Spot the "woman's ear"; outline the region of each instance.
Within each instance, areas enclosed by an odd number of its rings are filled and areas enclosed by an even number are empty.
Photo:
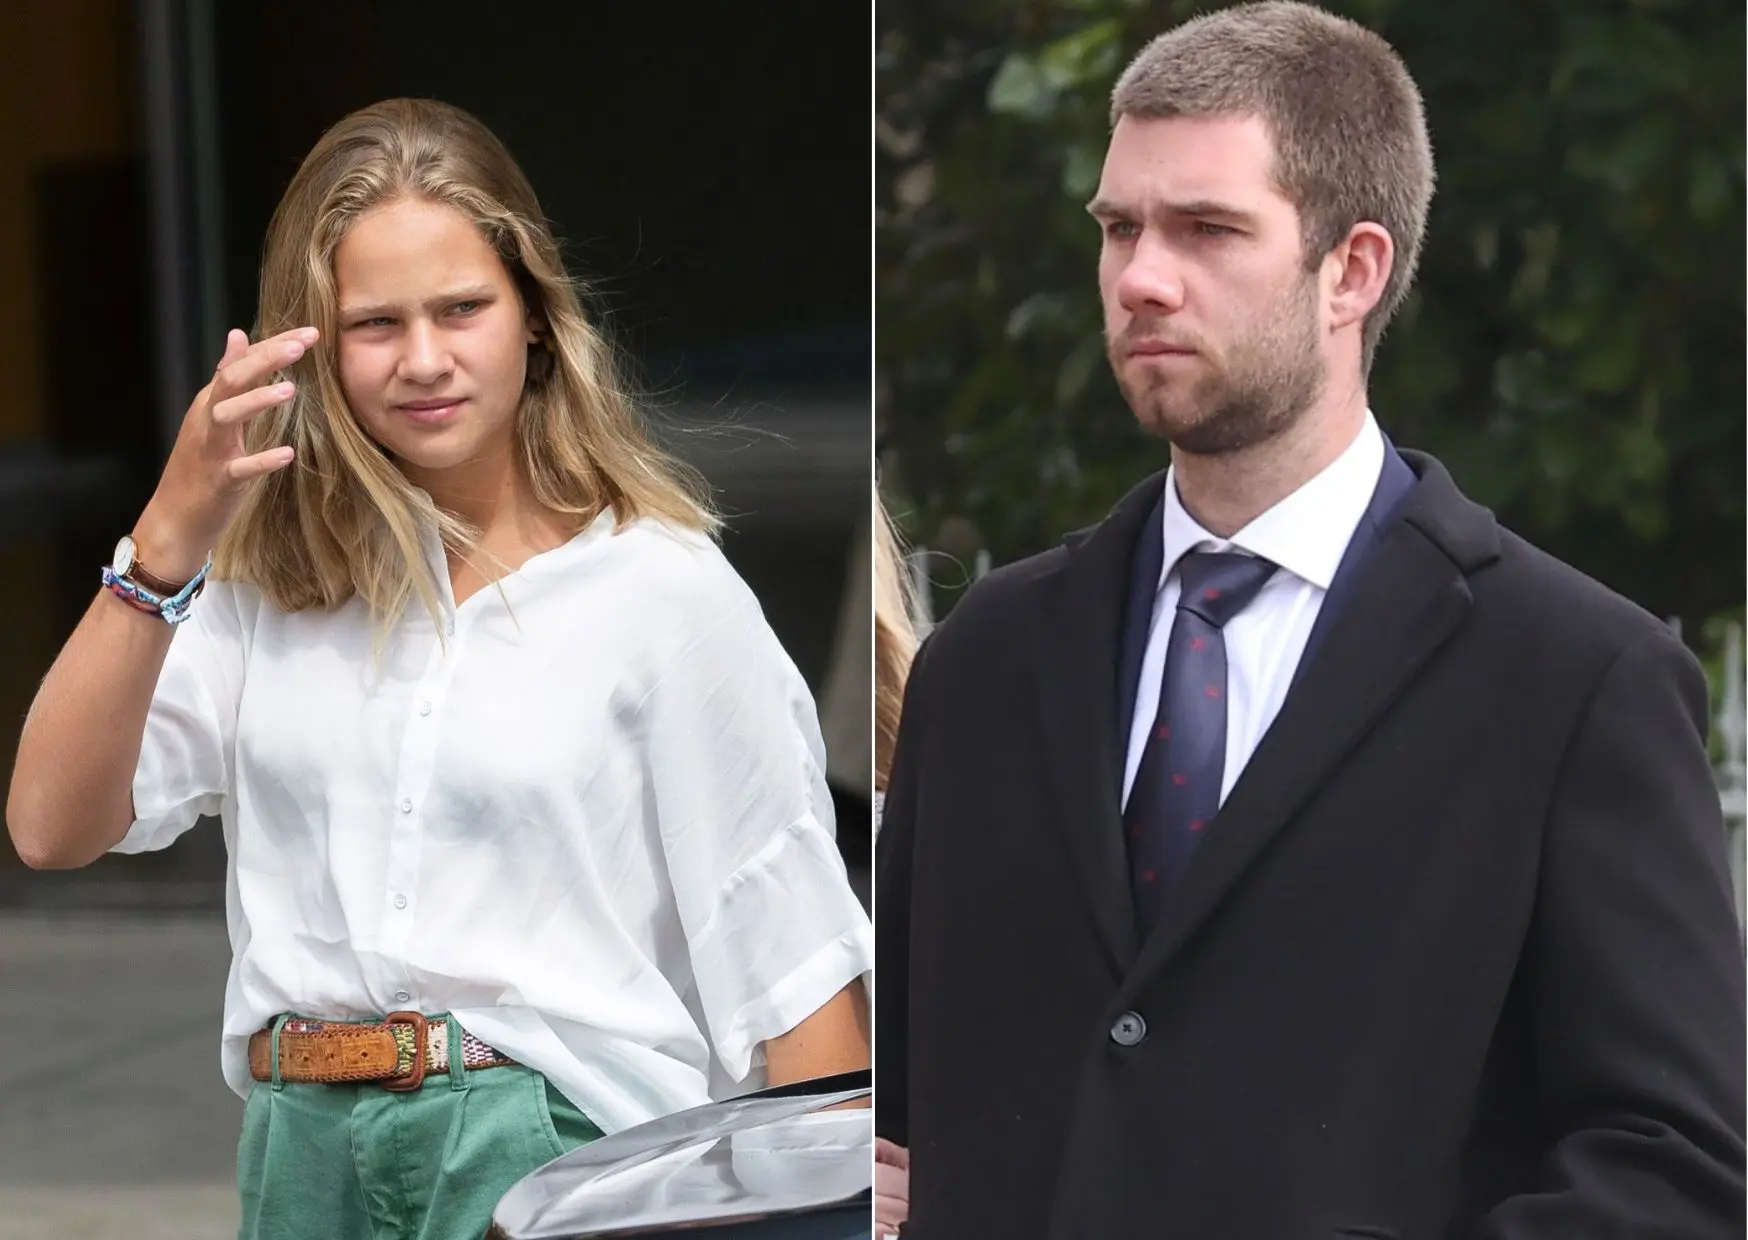
[[[527,375],[532,381],[543,382],[551,375],[555,362],[555,355],[553,350],[548,326],[538,314],[529,314],[525,328],[525,337],[528,347]]]

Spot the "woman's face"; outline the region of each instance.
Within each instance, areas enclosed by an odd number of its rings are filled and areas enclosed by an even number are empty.
[[[493,480],[481,475],[508,466],[526,373],[527,348],[536,338],[509,271],[475,225],[453,207],[404,197],[371,210],[357,220],[335,250],[334,268],[339,300],[338,367],[344,395],[368,434],[397,460],[411,481],[435,493],[465,479],[490,486]]]

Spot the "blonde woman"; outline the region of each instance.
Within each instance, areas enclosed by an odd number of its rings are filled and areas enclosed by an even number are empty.
[[[900,543],[886,508],[877,493],[875,500],[874,574],[875,690],[875,767],[877,828],[899,726],[905,682],[918,642],[915,624],[916,602],[904,564]],[[875,1212],[877,1235],[896,1235],[907,1217],[909,1153],[905,1148],[883,1138],[876,1139]]]
[[[898,728],[906,678],[919,641],[915,623],[919,607],[905,565],[901,545],[890,516],[878,492],[875,497],[874,535],[875,731],[875,782],[877,802],[886,790]]]
[[[592,1137],[705,1101],[736,1081],[788,1081],[866,1065],[871,934],[834,849],[818,728],[805,686],[711,538],[715,522],[697,480],[651,444],[573,287],[531,188],[507,152],[477,120],[444,104],[396,99],[348,116],[320,140],[288,187],[267,235],[255,339],[233,330],[213,380],[193,401],[157,489],[38,695],[20,745],[7,816],[19,852],[31,865],[63,867],[165,846],[205,813],[221,817],[228,847],[227,910],[234,956],[226,991],[221,1063],[228,1082],[248,1099],[238,1159],[244,1237],[477,1237],[502,1191],[528,1171]]]

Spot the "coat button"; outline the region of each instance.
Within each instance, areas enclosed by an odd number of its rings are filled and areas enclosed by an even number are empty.
[[[1126,1011],[1119,1016],[1111,1028],[1110,1035],[1111,1040],[1121,1046],[1132,1047],[1143,1041],[1146,1035],[1146,1025],[1144,1020],[1139,1014],[1132,1011]]]

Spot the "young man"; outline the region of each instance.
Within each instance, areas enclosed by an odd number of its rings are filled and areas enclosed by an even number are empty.
[[[1704,751],[1705,687],[1696,662],[1656,619],[1502,529],[1431,458],[1392,447],[1369,411],[1365,381],[1380,334],[1411,283],[1435,176],[1419,95],[1395,53],[1370,32],[1302,4],[1267,3],[1208,14],[1148,45],[1116,85],[1110,146],[1091,213],[1104,231],[1099,273],[1112,368],[1137,418],[1171,447],[1171,469],[1142,482],[1101,525],[981,582],[923,647],[912,675],[880,846],[876,923],[885,980],[877,1036],[880,1135],[910,1152],[908,1240],[959,1236],[1512,1237],[1739,1235],[1744,1208],[1743,963],[1716,796]]]

